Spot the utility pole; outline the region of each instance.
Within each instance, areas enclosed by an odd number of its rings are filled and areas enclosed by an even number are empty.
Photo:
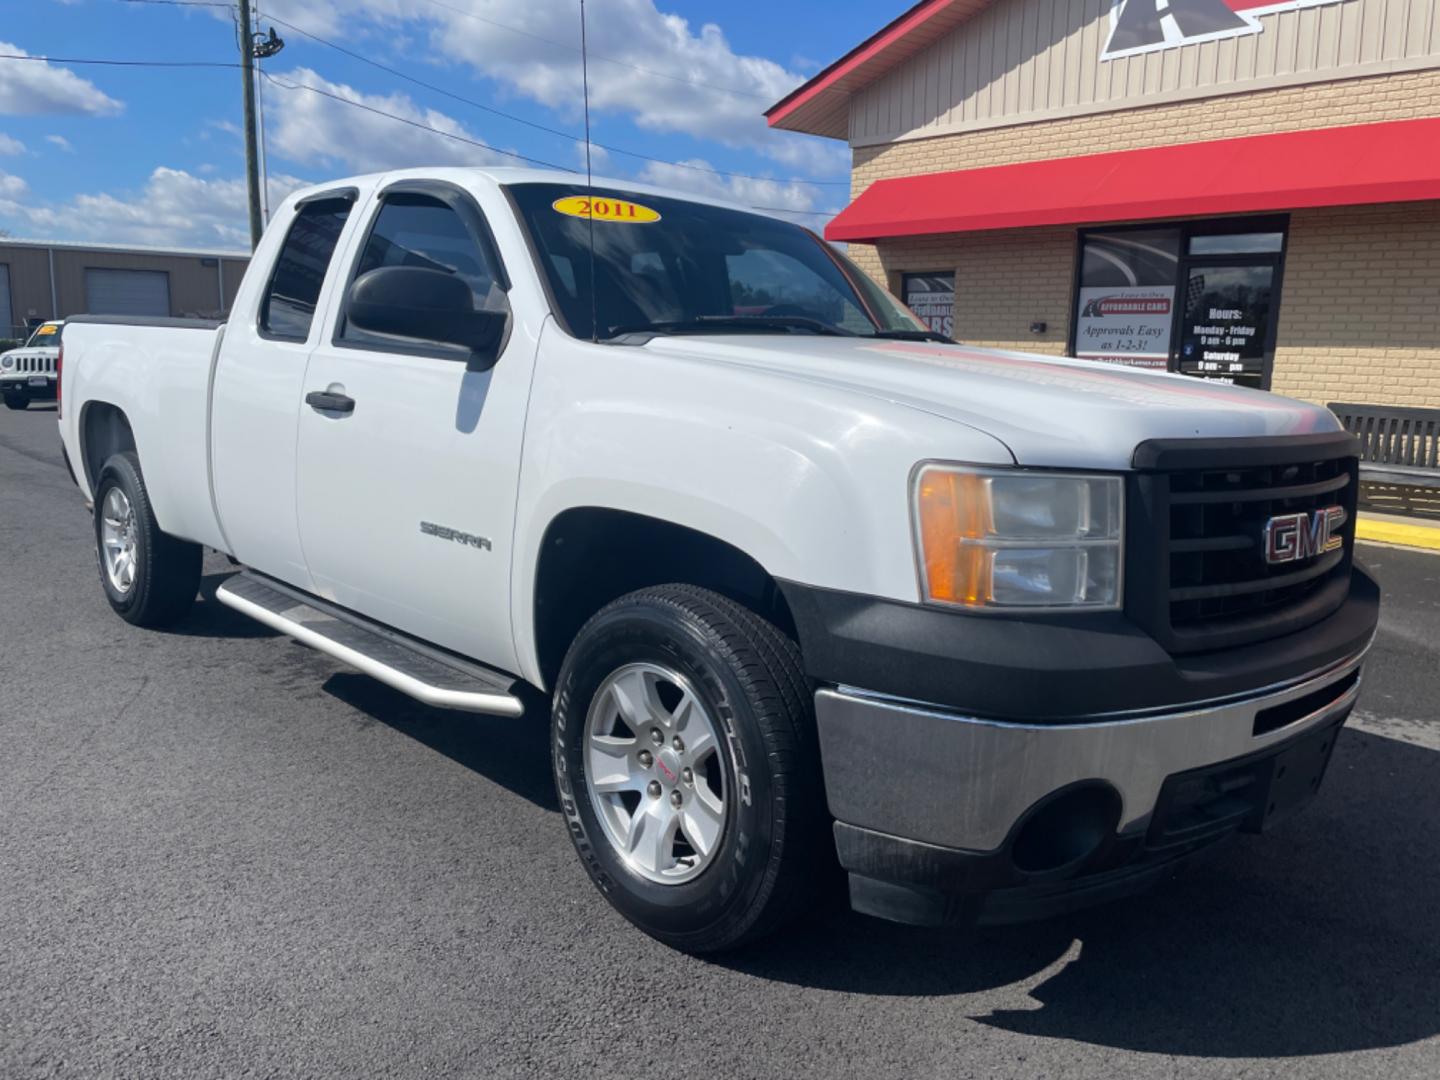
[[[261,214],[259,185],[254,72],[254,48],[252,29],[250,0],[239,0],[240,40],[243,86],[243,126],[249,226],[252,250],[257,247],[263,230]]]
[[[257,247],[264,228],[261,208],[255,84],[255,59],[274,56],[284,47],[284,43],[270,27],[268,37],[252,30],[251,0],[238,0],[239,38],[243,84],[243,122],[249,227],[252,250]]]

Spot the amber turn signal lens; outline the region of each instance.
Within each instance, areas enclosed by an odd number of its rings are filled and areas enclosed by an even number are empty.
[[[984,605],[991,599],[991,572],[992,552],[983,546],[964,543],[988,536],[994,532],[986,477],[974,474],[927,467],[920,475],[917,490],[917,512],[928,599],[970,605]]]

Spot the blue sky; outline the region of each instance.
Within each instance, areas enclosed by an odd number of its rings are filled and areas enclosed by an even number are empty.
[[[572,168],[583,160],[583,144],[482,110],[475,103],[563,133],[582,133],[578,0],[259,0],[262,26],[275,25],[287,48],[263,65],[272,78],[263,85],[271,197],[301,184],[356,172],[417,165],[510,162],[503,150]],[[904,3],[733,0],[725,4],[680,0],[587,0],[593,141],[663,161],[596,150],[596,173],[647,179],[797,212],[796,219],[817,226],[846,200],[849,153],[839,142],[768,130],[761,114],[773,101],[903,10]],[[0,59],[0,227],[16,237],[232,248],[245,248],[239,73],[236,69],[112,67]],[[106,0],[8,0],[0,27],[0,52],[47,57],[235,61],[231,10]],[[320,42],[317,37],[434,86],[424,88]],[[462,137],[451,140],[357,107],[354,102]],[[717,175],[706,168],[762,178]]]

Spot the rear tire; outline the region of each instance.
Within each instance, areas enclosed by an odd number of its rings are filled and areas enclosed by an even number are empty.
[[[4,393],[3,398],[5,406],[9,409],[19,411],[27,409],[30,401],[29,392],[23,391],[8,391]]]
[[[770,933],[806,908],[834,857],[823,793],[811,693],[796,644],[763,618],[717,593],[689,585],[665,585],[633,592],[602,609],[580,630],[561,668],[553,708],[553,764],[559,797],[575,847],[596,886],[622,915],[650,936],[685,952],[704,953],[734,948]]]
[[[201,571],[202,547],[166,534],[158,526],[146,490],[137,455],[132,450],[115,454],[103,465],[95,492],[95,526],[99,575],[109,605],[122,618],[136,626],[161,627],[175,622],[191,608],[198,590]]]

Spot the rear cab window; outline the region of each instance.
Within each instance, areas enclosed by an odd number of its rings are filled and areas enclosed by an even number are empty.
[[[320,197],[306,202],[299,208],[278,254],[260,306],[259,329],[263,335],[284,340],[305,341],[308,337],[322,287],[339,239],[355,200],[347,193],[333,197]]]

